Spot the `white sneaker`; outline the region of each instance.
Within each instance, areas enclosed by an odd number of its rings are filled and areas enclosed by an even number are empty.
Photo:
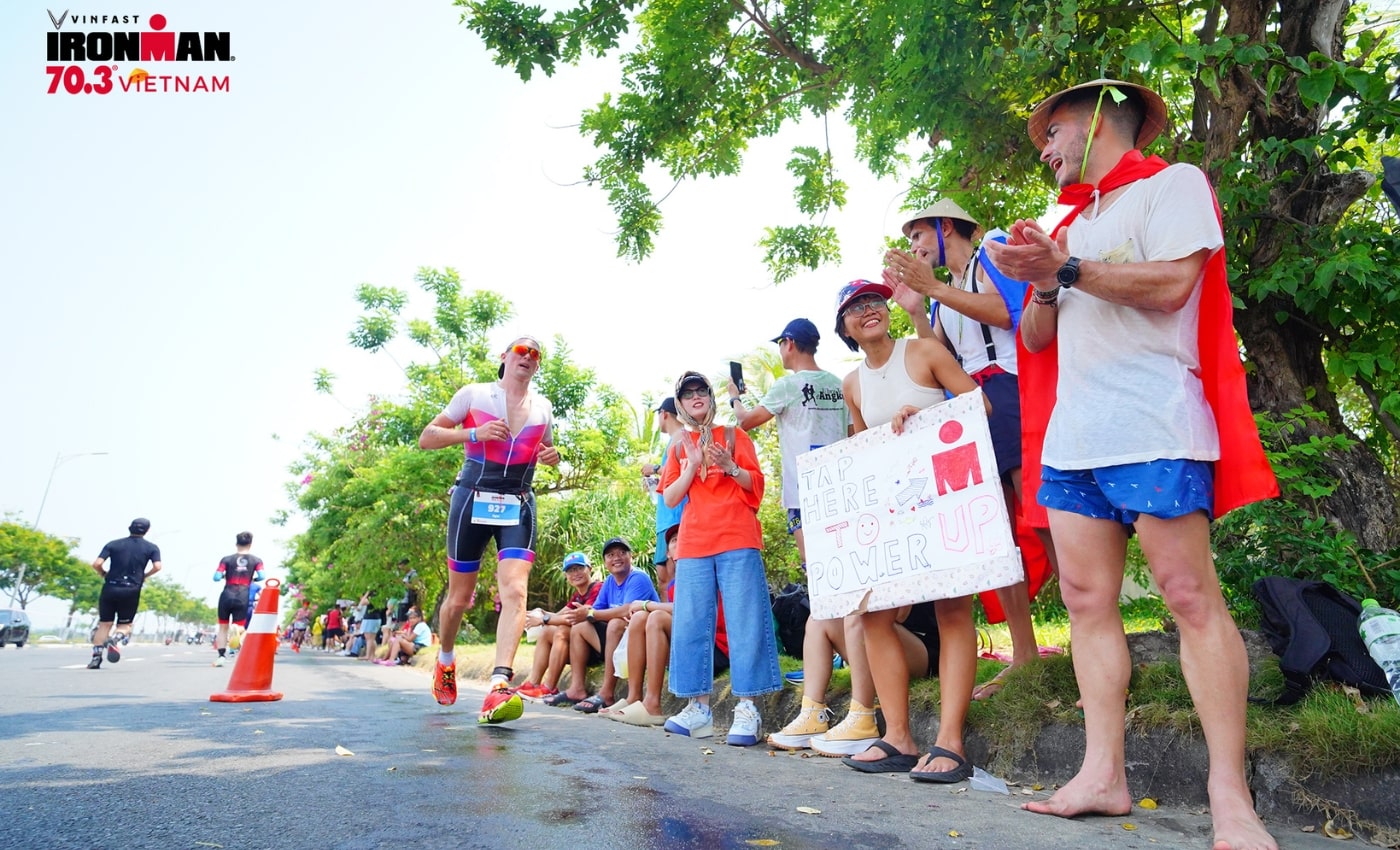
[[[753,746],[758,743],[761,726],[761,716],[756,706],[752,700],[739,700],[734,709],[733,721],[726,737],[726,744],[733,746]]]
[[[222,656],[216,656],[216,657],[213,663],[213,667],[221,667],[225,666],[225,658]]]
[[[667,719],[664,725],[666,731],[695,738],[708,738],[713,736],[713,722],[712,713],[709,707],[692,699],[681,712]]]

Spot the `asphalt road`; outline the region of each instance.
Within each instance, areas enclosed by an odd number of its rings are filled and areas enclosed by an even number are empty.
[[[475,722],[483,687],[464,682],[458,706],[442,708],[433,701],[423,671],[374,665],[313,652],[277,654],[273,686],[286,695],[282,701],[244,704],[211,703],[208,695],[224,690],[233,667],[211,668],[212,650],[207,647],[131,645],[120,663],[90,672],[84,646],[33,645],[0,653],[0,848],[288,848],[525,848],[972,848],[1209,848],[1209,821],[1199,812],[1161,808],[1124,817],[1065,821],[1020,811],[1021,788],[1009,795],[913,783],[905,777],[860,775],[834,760],[724,746],[722,737],[701,742],[529,703],[524,718],[487,728]],[[1284,850],[1335,850],[1336,841],[1279,827],[1276,831]],[[766,718],[768,730],[786,718]]]

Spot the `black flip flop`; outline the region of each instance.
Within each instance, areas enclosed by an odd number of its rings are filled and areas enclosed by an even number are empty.
[[[968,780],[972,775],[974,766],[962,756],[944,748],[934,746],[930,752],[929,761],[941,757],[953,760],[958,764],[954,769],[938,772],[923,772],[911,770],[909,774],[912,780],[920,782],[948,784]]]
[[[548,706],[568,708],[575,705],[576,701],[569,697],[562,691],[544,699],[542,703]]]
[[[577,703],[573,706],[574,710],[587,714],[596,714],[605,704],[603,700],[600,696],[595,694]]]
[[[842,759],[843,763],[859,771],[867,773],[902,773],[909,772],[918,762],[920,756],[901,753],[893,746],[882,740],[876,740],[870,748],[880,750],[887,755],[883,758],[872,761],[861,761],[848,756]]]

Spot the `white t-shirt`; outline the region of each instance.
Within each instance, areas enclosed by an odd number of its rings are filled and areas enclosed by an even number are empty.
[[[941,305],[937,312],[938,319],[964,370],[970,375],[974,375],[991,365],[982,323],[966,317],[945,305]],[[1006,329],[986,324],[996,356],[996,363],[1007,373],[1017,374],[1016,328]],[[974,276],[989,261],[980,247],[975,255],[979,261],[969,264],[957,286],[962,290],[996,294],[998,290],[993,280],[976,280],[974,285]],[[1016,297],[1024,297],[1023,289]]]
[[[776,380],[760,404],[776,417],[782,458],[782,503],[785,508],[795,509],[801,506],[798,496],[796,457],[813,449],[840,441],[846,437],[850,421],[841,386],[841,379],[829,372],[818,370],[808,370],[788,374]]]
[[[1059,300],[1057,401],[1048,425],[1042,460],[1045,465],[1061,469],[1086,469],[1172,458],[1218,460],[1219,439],[1200,381],[1197,336],[1201,279],[1183,309],[1170,314],[1117,305],[1075,289],[1062,291]],[[1181,259],[1202,249],[1219,250],[1224,242],[1205,175],[1192,165],[1175,164],[1154,176],[1131,184],[1115,201],[1092,218],[1082,213],[1068,228],[1068,248],[1072,255],[1103,262],[1132,263]]]

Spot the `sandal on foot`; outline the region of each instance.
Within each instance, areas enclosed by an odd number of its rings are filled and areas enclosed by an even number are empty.
[[[593,695],[577,703],[573,706],[574,710],[587,714],[594,714],[598,713],[600,709],[604,707],[604,701],[599,695]]]
[[[1008,666],[999,671],[989,680],[975,687],[971,697],[972,701],[982,701],[988,699],[1001,691],[1006,684],[1005,678],[1012,668]]]
[[[598,712],[600,716],[614,716],[624,710],[629,703],[626,698],[619,700],[611,705],[601,709]]]
[[[947,749],[935,746],[930,752],[928,761],[932,762],[936,758],[947,758],[956,762],[957,766],[948,770],[935,772],[910,770],[909,775],[914,781],[945,784],[960,782],[970,778],[973,772],[973,765],[964,757]]]
[[[651,726],[655,727],[665,725],[666,715],[652,714],[646,710],[641,701],[632,703],[625,707],[608,715],[609,719],[636,726]]]
[[[877,740],[871,744],[870,749],[877,749],[886,754],[879,760],[867,761],[858,760],[853,757],[842,758],[843,763],[859,771],[869,773],[901,773],[908,772],[919,762],[919,756],[902,753],[893,746],[882,740]]]
[[[575,705],[577,701],[567,695],[565,692],[561,691],[543,699],[542,703],[548,706],[568,708]]]

